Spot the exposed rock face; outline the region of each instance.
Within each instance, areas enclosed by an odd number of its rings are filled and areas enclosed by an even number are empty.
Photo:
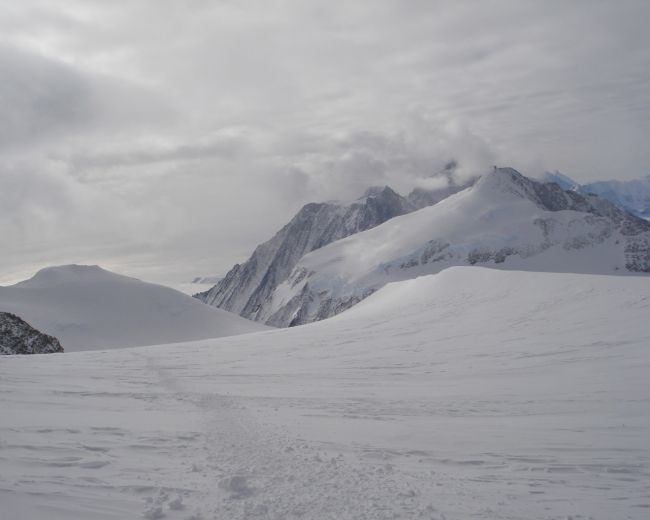
[[[0,355],[21,354],[42,354],[63,352],[64,350],[60,343],[56,338],[40,332],[32,327],[16,315],[5,312],[0,312]]]
[[[278,286],[285,281],[299,260],[306,254],[337,240],[374,227],[394,217],[408,213],[436,202],[464,188],[451,184],[447,187],[437,190],[415,190],[407,197],[403,197],[387,186],[370,188],[361,198],[348,205],[333,203],[311,203],[304,206],[273,238],[257,247],[247,262],[236,265],[210,290],[194,296],[206,303],[257,321],[264,321],[270,297]]]
[[[464,184],[449,184],[448,186],[438,189],[433,190],[420,188],[416,188],[407,196],[407,200],[411,203],[414,211],[429,206],[433,205],[458,192],[470,186],[474,183],[474,180]]]
[[[501,268],[594,273],[650,272],[650,223],[619,208],[598,196],[563,190],[558,184],[537,182],[510,168],[499,168],[485,175],[470,189],[437,205],[395,218],[375,228],[333,243],[302,258],[286,281],[276,289],[263,317],[268,324],[279,326],[299,325],[333,316],[357,303],[387,283],[433,273],[454,265],[489,265]]]
[[[448,197],[465,189],[473,185],[478,179],[478,177],[474,177],[459,183],[457,180],[457,170],[458,166],[457,162],[453,160],[446,164],[444,169],[433,176],[438,179],[446,179],[446,185],[435,189],[428,189],[417,187],[407,196],[408,201],[412,204],[415,210],[434,205]]]

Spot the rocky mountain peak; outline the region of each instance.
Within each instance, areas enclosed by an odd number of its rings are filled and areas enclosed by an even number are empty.
[[[506,167],[498,167],[494,166],[492,170],[482,175],[476,184],[475,190],[486,193],[491,192],[513,194],[523,198],[531,199],[535,199],[535,191],[533,187],[534,181],[525,177],[514,168]]]

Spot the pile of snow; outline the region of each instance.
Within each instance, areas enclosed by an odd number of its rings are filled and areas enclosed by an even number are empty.
[[[122,350],[0,359],[0,435],[1,443],[0,502],[6,518],[107,520],[130,518],[201,519],[300,518],[304,520],[416,518],[435,519],[647,519],[650,502],[647,484],[650,478],[650,348],[650,278],[506,271],[457,266],[439,274],[387,285],[352,309],[332,319],[300,327],[185,344]]]
[[[262,330],[264,327],[229,313],[205,305],[190,297],[170,288],[145,282],[106,271],[97,266],[68,265],[43,269],[30,279],[12,286],[0,287],[0,311],[11,312],[21,317],[38,329],[59,339],[67,352],[74,351],[159,344],[226,336]]]

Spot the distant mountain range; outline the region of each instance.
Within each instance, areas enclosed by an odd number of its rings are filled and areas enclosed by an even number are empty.
[[[415,192],[404,198],[389,188],[372,189],[352,205],[308,204],[274,238],[258,247],[246,263],[236,266],[214,288],[196,297],[207,303],[274,326],[291,326],[327,318],[351,307],[387,283],[433,273],[454,265],[485,265],[506,269],[590,273],[650,272],[650,223],[618,207],[604,198],[565,188],[568,184],[537,182],[510,168],[496,168],[471,186],[450,186],[435,193],[426,194]]]
[[[570,190],[585,194],[589,193],[598,195],[608,200],[619,207],[646,219],[650,219],[650,176],[638,179],[623,181],[614,180],[580,184],[559,172],[546,172],[542,178],[543,182],[556,182],[566,190]]]

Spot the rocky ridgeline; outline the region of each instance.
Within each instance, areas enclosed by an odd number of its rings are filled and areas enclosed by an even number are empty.
[[[41,354],[65,352],[58,339],[38,331],[16,315],[5,312],[0,312],[0,355],[23,354]]]

